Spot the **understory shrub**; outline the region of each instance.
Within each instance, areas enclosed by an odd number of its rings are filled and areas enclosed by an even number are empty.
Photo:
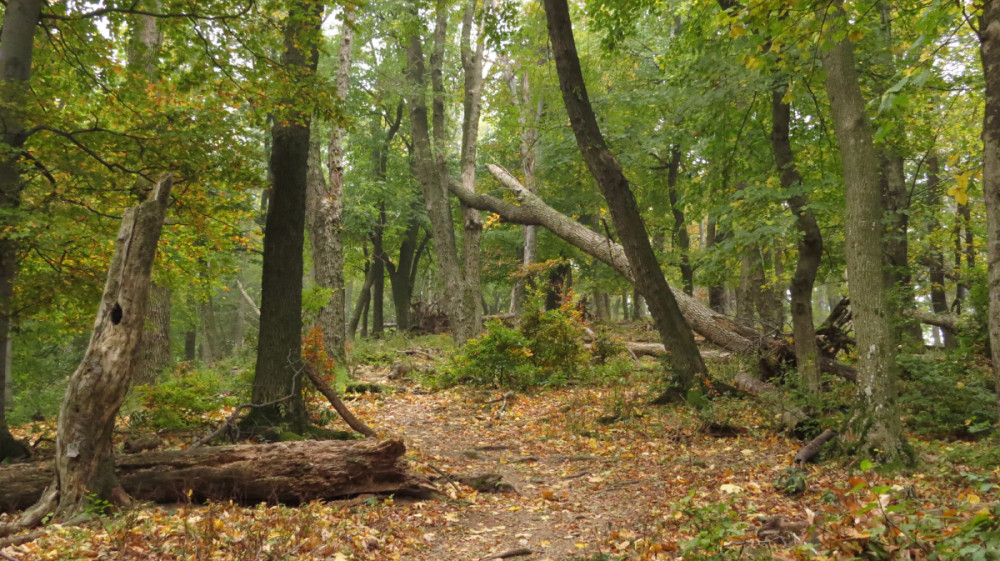
[[[907,424],[915,433],[932,436],[947,436],[963,438],[980,438],[989,434],[996,419],[996,406],[992,376],[987,370],[973,361],[973,355],[960,351],[945,353],[930,352],[919,355],[902,354],[896,358],[904,374],[901,378],[901,403]]]
[[[232,375],[232,368],[224,361],[211,368],[205,367],[179,371],[157,385],[141,385],[133,388],[133,396],[127,407],[130,411],[130,418],[133,425],[148,426],[157,429],[175,429],[201,425],[205,422],[203,415],[218,410],[222,407],[236,405],[239,399],[234,393],[234,387],[242,382]]]
[[[532,360],[532,355],[527,338],[520,331],[505,326],[497,321],[491,321],[486,324],[486,333],[481,337],[468,341],[463,351],[455,355],[450,366],[445,368],[439,380],[440,385],[447,386],[465,383],[515,389],[522,389],[536,385],[539,372]]]

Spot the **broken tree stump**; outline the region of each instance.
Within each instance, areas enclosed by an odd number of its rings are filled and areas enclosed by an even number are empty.
[[[427,481],[409,472],[402,458],[406,448],[400,440],[378,441],[307,441],[213,447],[123,455],[115,457],[116,471],[123,488],[136,500],[163,503],[181,502],[192,501],[233,501],[244,504],[255,504],[261,501],[294,504],[316,500],[340,499],[366,493],[427,497],[435,493]],[[37,500],[53,477],[52,462],[41,464],[21,464],[0,469],[0,513],[25,509]]]

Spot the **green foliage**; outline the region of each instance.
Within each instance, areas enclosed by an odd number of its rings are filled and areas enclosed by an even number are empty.
[[[723,561],[730,558],[731,552],[726,548],[725,543],[743,534],[745,524],[740,521],[740,515],[723,502],[715,501],[703,506],[695,502],[695,491],[691,491],[686,497],[677,503],[677,510],[681,513],[683,520],[681,531],[694,537],[679,544],[681,556],[684,560],[705,561]]]
[[[527,306],[520,325],[520,330],[527,339],[533,364],[541,370],[544,377],[564,383],[577,374],[585,363],[585,352],[582,344],[583,330],[576,311],[566,306],[557,309],[545,311],[540,309],[540,298],[531,299],[532,304]]]
[[[928,353],[920,355],[903,354],[897,357],[898,364],[906,373],[901,383],[901,394],[900,403],[910,428],[919,434],[968,438],[980,438],[990,433],[993,424],[996,420],[995,397],[991,375],[962,351],[944,354]]]
[[[790,467],[783,470],[775,482],[775,487],[781,492],[790,496],[795,496],[803,494],[807,487],[806,475],[804,471],[798,468]]]
[[[533,362],[528,340],[520,331],[505,326],[496,320],[486,323],[486,333],[481,337],[468,341],[464,350],[453,357],[452,364],[443,371],[438,380],[438,385],[447,386],[463,383],[492,386],[515,389],[523,389],[536,385],[540,382],[539,371]]]
[[[201,425],[205,422],[204,415],[217,410],[221,407],[236,405],[239,400],[234,394],[234,388],[241,380],[234,380],[228,362],[219,362],[215,368],[197,368],[190,370],[183,370],[158,385],[138,386],[133,389],[130,419],[134,426],[149,426],[156,429],[175,429]]]

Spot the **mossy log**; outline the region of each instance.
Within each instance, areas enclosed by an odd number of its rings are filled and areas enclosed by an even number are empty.
[[[264,501],[274,503],[297,504],[308,501],[339,499],[369,493],[424,497],[434,493],[425,480],[410,473],[402,459],[406,446],[399,440],[379,441],[307,441],[213,447],[122,455],[115,458],[116,471],[123,487],[135,500],[164,503],[214,500],[253,504]],[[0,513],[25,509],[36,501],[53,478],[52,462],[18,464],[0,469]]]

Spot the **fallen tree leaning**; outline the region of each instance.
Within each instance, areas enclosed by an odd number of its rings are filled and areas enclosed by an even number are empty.
[[[426,481],[410,473],[402,459],[406,448],[400,440],[365,441],[307,441],[201,448],[176,451],[149,452],[115,456],[116,472],[125,491],[136,500],[163,503],[194,501],[233,501],[243,504],[255,504],[262,501],[295,504],[316,500],[340,499],[367,493],[426,497],[435,493]],[[0,513],[28,508],[40,497],[53,476],[52,462],[46,461],[0,468]]]
[[[525,188],[516,178],[499,166],[490,164],[486,167],[502,185],[516,196],[520,204],[513,204],[489,195],[472,192],[454,182],[450,182],[450,191],[463,203],[476,209],[495,213],[508,222],[525,225],[543,226],[562,239],[608,265],[632,283],[634,278],[623,249],[619,244],[579,223],[549,206],[539,197]],[[776,373],[779,369],[773,367],[777,363],[794,359],[794,350],[788,342],[731,321],[727,316],[714,311],[675,287],[670,288],[683,316],[693,330],[710,342],[733,353],[744,355],[760,355],[764,367]],[[821,370],[854,381],[854,369],[831,360],[821,360]]]

